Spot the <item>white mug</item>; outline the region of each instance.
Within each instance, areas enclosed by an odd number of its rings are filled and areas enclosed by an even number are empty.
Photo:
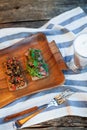
[[[74,52],[74,56],[72,61],[70,67],[73,71],[78,72],[78,70],[85,69],[83,68],[87,67],[87,33],[83,33],[79,35],[75,38],[75,39],[73,43]]]
[[[87,67],[87,33],[83,33],[85,34],[81,34],[76,37],[73,44],[74,50],[74,62],[77,67],[84,68],[86,65]]]

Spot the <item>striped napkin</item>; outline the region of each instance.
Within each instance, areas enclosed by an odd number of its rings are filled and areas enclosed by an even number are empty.
[[[65,103],[57,106],[51,106],[46,109],[42,112],[30,120],[25,123],[22,127],[22,128],[26,127],[42,122],[56,118],[57,118],[69,115],[74,115],[83,117],[87,117],[87,69],[84,69],[81,74],[76,74],[71,71],[72,70],[64,71],[63,71],[65,78],[66,79],[64,84],[63,85],[53,89],[37,93],[36,94],[24,97],[16,101],[1,109],[0,110],[0,130],[4,129],[9,130],[16,130],[16,128],[14,124],[14,120],[8,123],[3,123],[3,118],[8,115],[15,113],[34,106],[38,104],[38,106],[42,105],[43,104],[48,103],[52,100],[54,96],[62,92],[63,92],[64,89],[69,88],[74,92],[76,92],[71,96],[69,97]],[[56,43],[66,63],[69,63],[72,58],[73,54],[73,48],[72,46],[74,38],[79,34],[83,32],[87,32],[87,17],[83,10],[79,7],[78,7],[74,9],[73,9],[53,18],[47,23],[45,25],[38,29],[28,28],[9,28],[1,29],[0,32],[0,49],[4,48],[28,36],[37,32],[42,32],[46,35],[49,42],[53,40],[55,40]]]

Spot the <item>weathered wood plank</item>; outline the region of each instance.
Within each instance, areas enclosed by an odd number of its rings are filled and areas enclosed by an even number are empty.
[[[74,130],[72,129],[76,127],[76,130],[79,128],[87,128],[87,118],[74,116],[68,116],[64,117],[52,120],[45,122],[32,126],[22,130],[32,130],[30,129],[39,130],[37,129],[46,130],[52,130],[50,129],[54,130],[58,130],[56,129],[61,130]]]
[[[87,1],[85,0],[61,0],[63,1],[59,0],[9,0],[11,1],[7,0],[0,0],[0,23],[12,22],[21,21],[30,21],[32,22],[34,20],[48,20],[57,15],[63,12],[78,6],[81,6],[87,13],[87,7],[86,9]]]
[[[38,124],[39,125],[34,125],[33,128],[36,127],[40,127],[38,128],[42,127],[42,125],[43,123],[43,126],[48,127],[48,126],[51,127],[60,127],[58,126],[65,127],[63,126],[69,127],[73,126],[74,127],[78,127],[76,126],[83,127],[87,127],[87,118],[82,117],[84,118],[80,117],[74,116],[67,116],[65,117],[64,117],[52,120],[46,122]]]
[[[41,130],[87,130],[87,128],[82,128],[82,127],[80,127],[78,128],[78,127],[75,127],[73,128],[73,127],[47,127],[47,128],[41,128]],[[32,128],[25,128],[21,130],[33,130]],[[34,129],[34,130],[38,130],[38,128]],[[39,130],[40,130],[40,129]]]
[[[8,22],[4,23],[0,23],[0,28],[13,27],[24,27],[37,28],[42,26],[49,20],[45,20],[39,21],[41,20],[37,21],[39,20],[35,21],[31,21],[33,22],[27,21],[22,21],[16,22],[12,22],[6,23]]]

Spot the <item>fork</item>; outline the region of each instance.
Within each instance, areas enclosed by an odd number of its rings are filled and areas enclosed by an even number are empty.
[[[65,102],[67,98],[73,94],[75,93],[73,92],[69,89],[66,89],[66,90],[55,96],[52,100],[48,105],[48,106],[52,106],[51,105],[57,106]]]
[[[51,103],[45,104],[44,103],[44,107],[43,107],[40,109],[39,109],[30,115],[21,119],[17,120],[15,123],[16,126],[19,127],[20,127],[26,122],[35,116],[40,113],[45,109],[51,106],[57,106],[64,103],[68,97],[72,95],[74,92],[71,92],[70,89],[66,89],[65,91],[55,96],[50,102]],[[42,106],[43,106],[43,105],[42,104]]]

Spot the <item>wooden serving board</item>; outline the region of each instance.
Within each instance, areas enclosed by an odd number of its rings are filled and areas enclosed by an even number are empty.
[[[40,92],[40,91],[49,89],[54,88],[61,84],[63,84],[65,80],[64,75],[62,72],[63,69],[67,69],[67,67],[58,48],[56,46],[55,42],[53,41],[50,43],[48,43],[48,42],[45,35],[42,33],[39,33],[35,34],[22,40],[21,41],[16,43],[12,46],[7,48],[0,51],[0,108],[3,107],[8,104],[16,100],[17,99],[22,97],[25,96],[36,93],[36,92]],[[3,64],[8,56],[14,56],[18,57],[18,58],[21,62],[25,71],[26,71],[26,66],[25,53],[28,49],[29,48],[36,48],[41,50],[43,55],[44,59],[48,65],[49,69],[49,76],[43,79],[38,80],[36,81],[32,81],[28,73],[26,73],[26,77],[28,82],[28,86],[26,88],[19,90],[13,92],[9,91],[8,87],[5,73],[4,69]]]

